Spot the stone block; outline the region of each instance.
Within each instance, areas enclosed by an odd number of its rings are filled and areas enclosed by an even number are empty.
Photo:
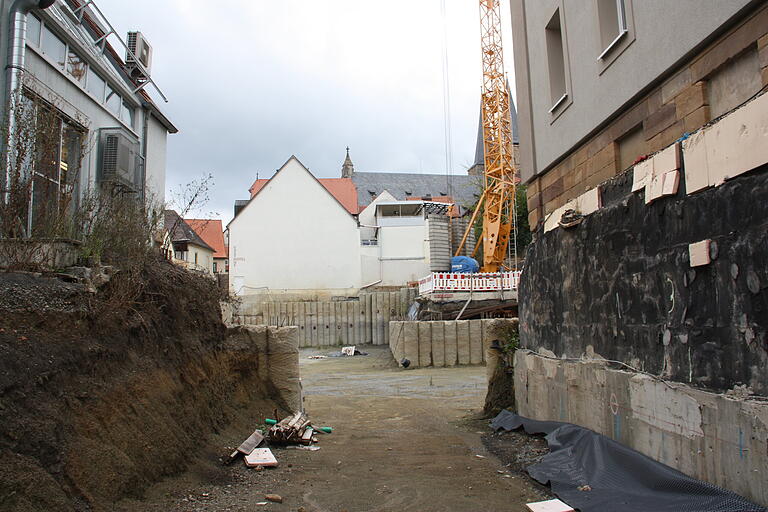
[[[708,265],[711,261],[710,256],[710,240],[702,240],[702,241],[690,244],[689,245],[689,256],[690,266],[693,267]]]
[[[617,159],[616,144],[614,143],[610,143],[594,156],[595,160],[594,165],[598,172],[604,168],[604,167],[609,166],[616,167],[616,157]]]
[[[672,125],[661,132],[648,141],[648,149],[651,153],[656,152],[670,145],[683,135],[683,122],[682,120],[672,124]]]
[[[685,89],[675,98],[676,114],[678,119],[682,119],[689,114],[699,108],[707,104],[706,87],[706,82],[700,81],[689,86]]]
[[[563,181],[561,177],[559,179],[546,188],[544,188],[542,194],[542,198],[545,203],[549,203],[550,202],[557,197],[562,194],[563,190]]]
[[[562,177],[562,172],[560,167],[555,167],[549,171],[540,178],[541,188],[545,189],[551,186],[557,180]]]
[[[687,67],[682,70],[671,77],[661,86],[661,103],[668,103],[672,100],[692,82],[691,73],[690,68]]]
[[[540,219],[540,209],[536,208],[537,209],[529,210],[528,217],[529,226],[532,232],[535,230]]]
[[[670,103],[664,105],[657,111],[649,115],[647,119],[644,122],[644,132],[646,140],[650,140],[671,126],[677,121],[676,108],[674,103]]]
[[[759,38],[757,42],[757,45],[758,49],[762,49],[768,47],[768,33],[766,33],[766,34]]]
[[[710,121],[710,107],[706,105],[695,110],[684,118],[684,130],[688,133],[694,132]]]

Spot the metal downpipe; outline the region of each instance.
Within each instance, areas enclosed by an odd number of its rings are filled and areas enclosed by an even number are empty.
[[[51,6],[56,0],[15,0],[9,10],[8,45],[8,52],[5,69],[7,77],[4,98],[8,122],[7,129],[8,138],[15,128],[14,101],[14,94],[19,88],[21,80],[21,74],[24,68],[24,61],[26,41],[26,17],[30,10],[36,7],[45,9]],[[10,191],[10,152],[4,147],[6,155],[6,169],[4,185],[4,201],[8,203]],[[2,146],[6,146],[7,140],[2,140]]]

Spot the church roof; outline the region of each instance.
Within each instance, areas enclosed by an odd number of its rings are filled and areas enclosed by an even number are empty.
[[[465,175],[451,175],[451,188],[449,192],[448,177],[444,174],[426,174],[404,173],[374,172],[359,172],[355,171],[351,179],[357,189],[357,200],[361,209],[371,203],[373,199],[385,190],[399,200],[407,200],[411,198],[419,198],[445,196],[451,195],[458,205],[464,207],[471,206],[478,199],[481,189],[481,185],[476,177]]]
[[[484,152],[482,126],[482,111],[479,115],[475,157],[473,166],[484,165]],[[507,80],[507,88],[509,96],[510,106],[510,114],[512,130],[512,140],[513,144],[519,144],[518,125],[518,117],[514,100],[509,90],[509,83]]]

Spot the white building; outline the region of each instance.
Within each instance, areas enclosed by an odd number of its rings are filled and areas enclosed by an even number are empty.
[[[328,189],[321,184],[296,157],[292,156],[272,177],[263,184],[229,224],[230,280],[232,290],[239,295],[247,295],[262,291],[307,292],[324,291],[333,295],[354,294],[361,286],[360,241],[357,220]]]
[[[356,295],[361,288],[380,286],[400,287],[417,280],[432,271],[448,270],[450,262],[448,203],[412,197],[408,200],[399,199],[384,189],[362,206],[358,203],[359,189],[355,186],[352,165],[348,155],[340,178],[316,179],[296,157],[291,157],[270,180],[257,180],[250,189],[252,199],[236,203],[235,218],[228,224],[231,288],[237,295],[251,295],[269,292],[317,295]],[[436,178],[444,180],[445,176],[421,175]]]
[[[163,96],[150,77],[151,48],[140,32],[129,33],[128,43],[115,34],[111,25],[94,2],[79,0],[56,0],[50,8],[40,9],[31,2],[18,2],[13,5],[26,5],[25,9],[8,12],[13,49],[5,68],[7,72],[5,105],[22,104],[53,111],[60,139],[57,152],[39,161],[31,161],[23,172],[33,175],[32,212],[41,205],[34,202],[42,190],[57,197],[71,194],[75,202],[88,191],[97,189],[124,192],[152,199],[160,203],[164,200],[167,135],[178,130],[160,110],[148,91]],[[34,215],[29,214],[27,232],[34,235]],[[7,108],[12,115],[22,107]]]

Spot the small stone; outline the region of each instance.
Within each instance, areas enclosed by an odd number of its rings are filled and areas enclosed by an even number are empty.
[[[263,471],[264,469],[264,467],[260,465],[258,465],[253,469],[258,472],[259,471]]]
[[[578,490],[583,492],[592,490],[591,486],[587,485],[583,485],[576,488],[578,489]]]
[[[297,509],[297,512],[306,512],[306,511],[305,507],[302,506]]]
[[[272,502],[281,503],[283,502],[283,498],[280,495],[276,494],[267,494],[263,497],[265,497],[265,499]]]

